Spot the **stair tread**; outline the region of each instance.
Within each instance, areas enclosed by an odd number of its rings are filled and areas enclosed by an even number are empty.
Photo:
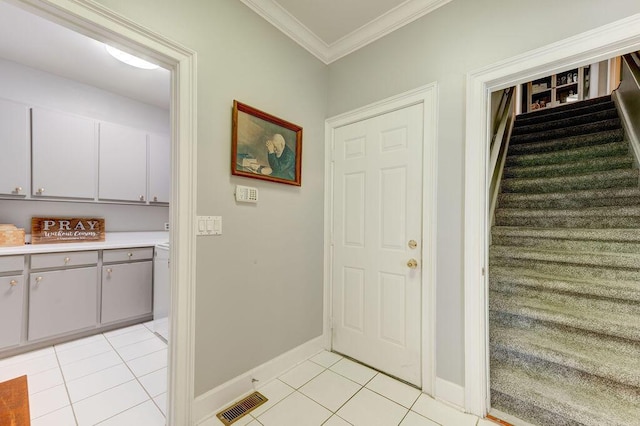
[[[511,155],[507,155],[505,164],[509,166],[533,164],[548,164],[560,162],[570,162],[580,158],[584,159],[589,158],[595,158],[607,156],[618,156],[627,154],[629,151],[627,142],[622,141],[618,142],[610,142],[603,144],[566,149],[567,150],[536,153],[532,153]]]
[[[609,300],[556,293],[551,294],[526,288],[513,288],[519,293],[507,293],[490,290],[490,311],[505,313],[575,328],[592,332],[634,340],[640,340],[640,322],[636,320],[640,315],[640,305]]]
[[[500,193],[498,196],[498,206],[501,208],[523,208],[546,209],[567,209],[630,205],[640,205],[640,188],[636,187],[619,187],[621,188],[592,189],[555,192],[537,193],[528,193],[524,192],[516,193]]]
[[[591,426],[607,425],[612,426],[623,426],[640,425],[640,402],[622,398],[617,390],[597,380],[590,381],[589,386],[582,386],[571,376],[561,377],[543,368],[524,370],[505,362],[493,361],[491,372],[491,389],[527,402],[543,409],[569,418],[580,424]]]
[[[582,189],[584,185],[591,185],[591,187],[606,188],[612,187],[629,186],[633,185],[639,175],[639,170],[627,168],[602,171],[595,171],[586,173],[548,177],[525,177],[503,178],[502,183],[502,192],[521,192],[531,188],[537,189],[537,192],[545,192],[554,191],[564,188],[569,189],[573,188]],[[637,188],[637,179],[634,184]]]
[[[572,328],[560,328],[539,322],[519,323],[515,322],[508,324],[501,316],[493,315],[491,319],[491,331],[490,340],[492,348],[505,350],[531,356],[611,380],[633,386],[640,386],[640,343],[585,332]]]
[[[584,112],[589,111],[601,111],[615,108],[614,102],[609,99],[599,103],[590,105],[586,105],[582,103],[572,108],[565,109],[559,108],[554,108],[545,112],[548,114],[539,114],[536,116],[535,114],[525,113],[518,115],[515,122],[515,126],[531,124],[551,119],[555,119],[557,117],[566,116],[569,114],[575,114],[580,115]],[[542,112],[545,110],[539,110],[536,112]]]
[[[535,141],[542,141],[551,139],[555,139],[572,135],[597,133],[603,130],[612,129],[620,127],[621,123],[619,118],[601,120],[594,123],[590,123],[580,124],[564,128],[557,128],[539,132],[531,133],[518,134],[511,137],[510,143],[525,143]]]
[[[619,253],[597,252],[568,252],[564,250],[549,250],[538,248],[493,245],[490,250],[490,256],[495,257],[499,256],[532,260],[533,261],[547,261],[567,263],[578,265],[584,265],[605,266],[613,268],[640,268],[640,253]]]
[[[492,234],[497,235],[502,235],[543,238],[556,238],[582,240],[596,240],[616,242],[640,242],[640,229],[618,229],[614,228],[602,229],[576,228],[545,228],[523,227],[495,226],[492,229]]]
[[[567,116],[563,114],[548,116],[546,120],[535,123],[530,123],[520,122],[514,125],[512,135],[530,134],[535,133],[546,132],[560,128],[564,128],[613,119],[618,118],[618,114],[616,108],[608,108],[608,109],[597,111],[592,111],[588,109],[584,109],[581,114]]]
[[[507,282],[513,285],[525,286],[550,291],[558,291],[612,299],[640,301],[640,285],[634,280],[619,280],[591,279],[568,276],[551,275],[523,267],[496,266],[491,265],[489,274],[490,288],[499,288],[499,283]]]
[[[610,156],[602,158],[593,158],[575,161],[571,163],[561,163],[526,166],[517,165],[503,168],[503,176],[506,178],[531,178],[554,177],[570,175],[575,175],[581,173],[594,172],[610,170],[630,169],[633,167],[634,161],[630,155],[623,155],[621,156]]]
[[[509,145],[509,154],[523,154],[531,151],[540,153],[545,152],[550,152],[575,148],[597,145],[614,142],[622,142],[624,139],[624,131],[620,128],[609,130],[583,135],[570,136],[558,139],[547,140],[540,142],[533,142]]]
[[[593,207],[577,209],[529,209],[507,208],[500,208],[496,209],[496,216],[504,215],[526,217],[583,217],[587,216],[594,217],[627,217],[640,215],[640,206],[633,205],[631,206],[615,206]]]

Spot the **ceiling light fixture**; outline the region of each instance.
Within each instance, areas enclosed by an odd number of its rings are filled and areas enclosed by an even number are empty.
[[[120,50],[116,48],[109,45],[105,45],[107,52],[112,56],[118,60],[124,63],[138,68],[151,70],[159,68],[159,66],[144,60],[128,53]]]

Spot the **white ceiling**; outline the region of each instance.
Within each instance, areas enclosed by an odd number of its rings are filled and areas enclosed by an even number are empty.
[[[155,70],[143,70],[131,67],[116,60],[107,54],[102,43],[78,33],[0,0],[0,58],[9,60],[141,101],[165,109],[169,109],[170,95],[170,72],[162,68]],[[240,0],[321,60],[328,64],[403,26],[452,0]]]

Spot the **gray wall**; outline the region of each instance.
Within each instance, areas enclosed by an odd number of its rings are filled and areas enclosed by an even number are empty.
[[[197,243],[196,370],[195,394],[199,395],[232,378],[322,334],[323,256],[323,208],[324,126],[328,87],[328,68],[237,0],[204,1],[200,0],[98,0],[105,6],[196,51],[198,71],[198,214],[223,216],[223,235],[218,237],[199,237]],[[234,99],[302,126],[304,130],[303,141],[302,188],[230,176],[231,111]],[[237,204],[233,196],[236,183],[259,188],[259,203],[255,205]]]
[[[436,303],[437,309],[436,340],[436,376],[464,386],[463,233],[465,94],[465,80],[467,72],[640,12],[640,3],[636,0],[552,0],[529,1],[515,0],[454,0],[436,11],[360,50],[330,65],[329,116],[335,115],[434,81],[439,83],[438,155],[437,264]]]

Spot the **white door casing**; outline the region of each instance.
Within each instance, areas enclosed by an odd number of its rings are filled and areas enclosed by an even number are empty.
[[[334,246],[333,289],[333,347],[335,351],[352,357],[391,375],[419,386],[421,385],[420,347],[420,269],[407,266],[408,259],[421,257],[421,231],[422,105],[418,104],[336,129],[334,133],[334,157],[333,242]],[[417,247],[409,248],[410,239],[416,243]]]

